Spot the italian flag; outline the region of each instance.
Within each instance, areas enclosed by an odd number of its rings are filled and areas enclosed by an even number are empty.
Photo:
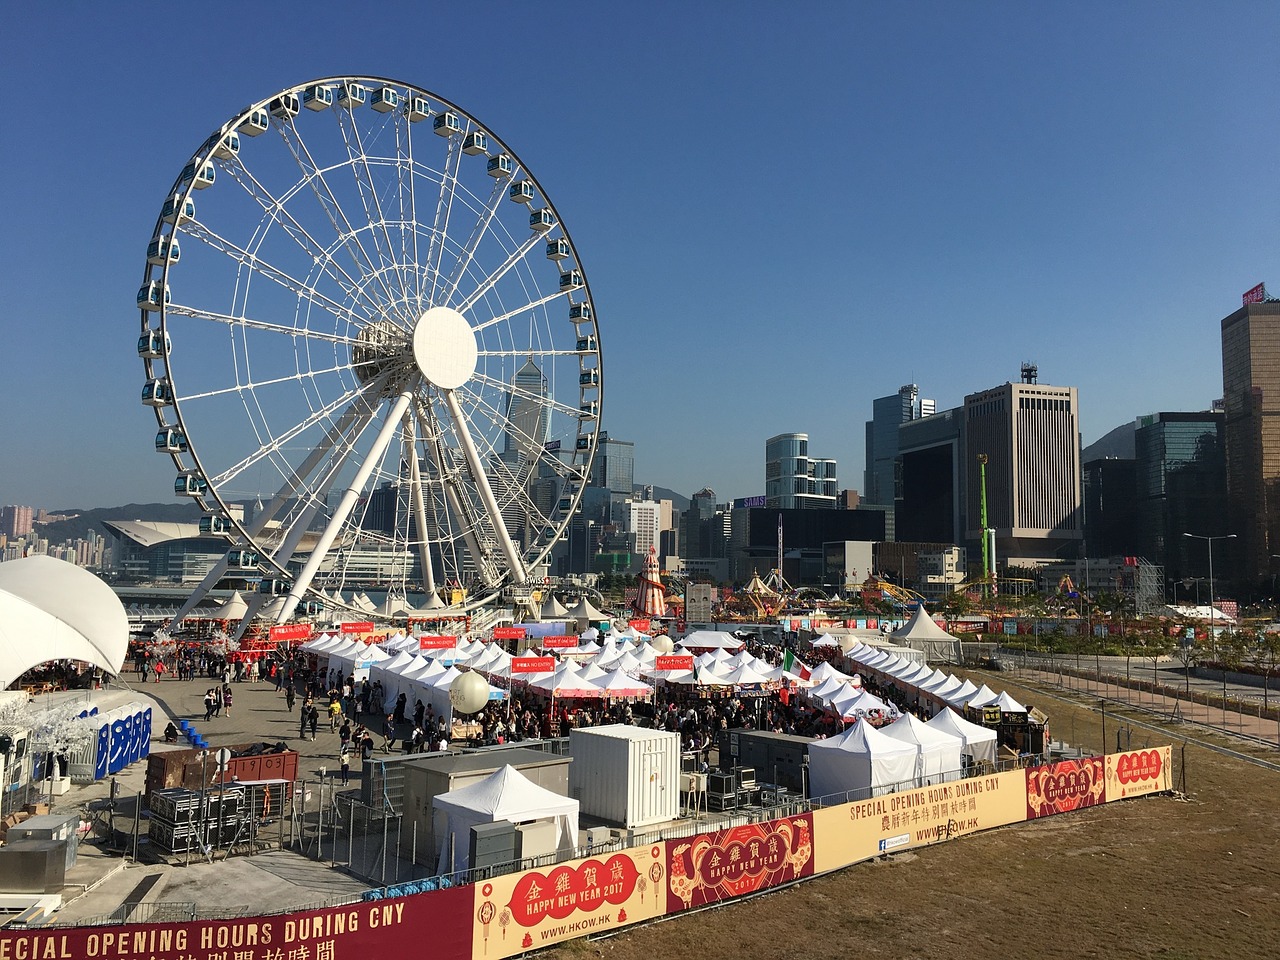
[[[785,652],[782,668],[785,672],[793,674],[797,676],[802,680],[809,680],[811,673],[810,668],[797,658],[791,650]]]

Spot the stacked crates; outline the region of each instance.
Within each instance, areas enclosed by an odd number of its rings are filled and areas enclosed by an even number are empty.
[[[235,841],[248,811],[241,788],[226,787],[202,792],[178,788],[152,791],[149,803],[151,813],[148,832],[149,840],[166,851],[174,853],[208,847],[220,847]]]

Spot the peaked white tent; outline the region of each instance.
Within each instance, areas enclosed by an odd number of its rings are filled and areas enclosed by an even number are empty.
[[[936,624],[924,606],[920,604],[911,618],[907,623],[890,634],[893,639],[901,641],[924,640],[941,640],[954,641],[958,639]]]
[[[904,713],[900,718],[881,730],[884,735],[904,743],[915,746],[917,750],[916,786],[925,786],[960,778],[962,771],[961,753],[963,744],[961,738],[937,728],[933,728],[910,713]]]
[[[719,631],[698,630],[692,632],[681,640],[681,645],[687,650],[696,652],[723,649],[736,651],[742,648],[746,642],[727,632]]]
[[[851,793],[851,799],[864,799],[893,791],[897,785],[913,781],[915,775],[917,748],[885,736],[865,721],[860,720],[841,735],[825,740],[817,740],[809,745],[810,771],[810,795],[815,798]]]
[[[470,829],[476,825],[501,822],[520,823],[543,820],[555,821],[557,854],[571,855],[575,849],[578,834],[579,802],[536,785],[510,765],[506,765],[481,781],[434,797],[436,833],[441,839],[437,870],[443,874],[469,869]]]
[[[1000,707],[1002,713],[1028,713],[1027,708],[1016,701],[1011,695],[1003,691],[996,700],[995,705]]]
[[[944,708],[926,723],[927,725],[960,738],[962,742],[962,752],[968,755],[972,763],[995,762],[997,755],[997,735],[995,731],[967,720],[950,708]]]

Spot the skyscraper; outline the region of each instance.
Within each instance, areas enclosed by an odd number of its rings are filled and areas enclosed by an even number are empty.
[[[1207,555],[1204,543],[1182,536],[1188,532],[1200,537],[1225,535],[1226,519],[1221,507],[1225,497],[1225,463],[1222,450],[1221,434],[1224,416],[1219,412],[1208,411],[1199,413],[1163,412],[1138,418],[1138,427],[1135,433],[1138,553],[1153,562],[1164,565],[1166,576],[1174,579],[1207,575]]]
[[[892,506],[896,498],[895,464],[899,449],[899,425],[933,414],[936,410],[935,400],[921,398],[917,384],[906,384],[895,394],[873,400],[873,418],[865,424],[865,461],[863,502]]]
[[[790,433],[769,438],[766,443],[765,484],[766,507],[789,509],[835,508],[838,493],[837,465],[835,459],[813,458],[808,455],[808,434]]]
[[[1219,573],[1255,579],[1270,575],[1270,554],[1280,553],[1280,300],[1247,303],[1221,321],[1225,446],[1227,489],[1227,532],[1236,535],[1235,548],[1220,558]],[[1232,558],[1238,558],[1238,567],[1233,570]]]
[[[599,438],[591,475],[588,485],[607,488],[613,493],[629,497],[634,493],[634,442],[611,439],[607,432],[601,432]]]
[[[981,490],[979,455],[987,455],[986,484],[989,526],[995,529],[997,555],[1004,559],[1075,559],[1083,536],[1081,501],[1081,468],[1077,389],[1037,384],[1035,368],[1025,364],[1022,383],[1008,383],[964,398],[965,475],[967,538],[980,542]]]
[[[506,417],[508,426],[504,438],[503,458],[509,463],[518,452],[527,463],[547,444],[549,434],[549,391],[547,378],[530,357],[513,377],[508,395]]]

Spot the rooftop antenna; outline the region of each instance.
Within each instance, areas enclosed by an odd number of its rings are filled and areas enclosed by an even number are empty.
[[[1023,362],[1021,365],[1021,382],[1025,384],[1036,384],[1038,380],[1038,368],[1036,364],[1031,362]]]

